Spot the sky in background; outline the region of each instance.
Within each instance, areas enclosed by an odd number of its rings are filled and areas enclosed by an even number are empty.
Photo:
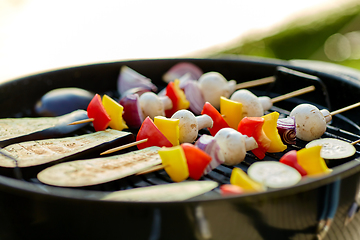
[[[278,0],[220,0],[185,0],[179,1],[149,0],[113,1],[107,0],[99,1],[65,0],[59,1],[37,0],[0,0],[0,81],[50,69],[81,64],[128,59],[159,58],[171,57],[192,56],[193,52],[222,44],[251,32],[269,29],[302,14],[308,14],[316,12],[323,8],[330,8],[338,5],[346,0],[304,0],[300,1]]]

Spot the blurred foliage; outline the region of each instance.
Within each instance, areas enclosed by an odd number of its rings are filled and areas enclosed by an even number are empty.
[[[264,36],[254,35],[239,39],[237,43],[233,44],[227,48],[212,54],[211,56],[235,54],[236,55],[247,55],[287,60],[294,59],[306,59],[326,61],[331,62],[335,62],[329,59],[324,52],[324,44],[329,37],[336,33],[345,33],[348,31],[360,31],[360,3],[355,3],[339,9],[319,14],[310,17],[300,18],[290,23],[284,24],[281,29],[277,29],[273,32]],[[360,59],[347,59],[336,63],[360,69]]]

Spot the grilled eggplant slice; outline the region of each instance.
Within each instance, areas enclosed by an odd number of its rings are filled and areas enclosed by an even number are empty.
[[[138,188],[113,192],[109,194],[102,198],[102,200],[109,201],[126,201],[149,202],[158,202],[181,201],[186,200],[200,195],[210,191],[217,187],[218,183],[214,181],[185,181],[187,182],[174,183]]]
[[[107,157],[97,158],[85,160],[80,160],[61,163],[45,169],[37,175],[39,181],[51,185],[65,187],[80,187],[100,184],[123,178],[147,169],[161,163],[161,159],[157,151],[160,147],[150,147],[145,149],[131,152],[124,154]]]
[[[0,167],[11,168],[18,167],[22,168],[42,165],[47,163],[65,161],[63,160],[75,159],[90,152],[93,153],[103,151],[104,147],[110,146],[111,143],[120,143],[119,146],[134,140],[134,137],[131,133],[110,129],[104,131],[100,131],[88,134],[72,137],[42,140],[23,142],[7,146],[1,150],[13,157],[16,161],[0,154]]]
[[[56,117],[47,117],[25,118],[10,118],[0,119],[0,147],[4,147],[11,144],[27,141],[61,137],[63,137],[85,126],[87,123],[80,124],[76,125],[67,125],[70,123],[80,120],[88,118],[86,110],[77,110],[73,112],[62,116]]]

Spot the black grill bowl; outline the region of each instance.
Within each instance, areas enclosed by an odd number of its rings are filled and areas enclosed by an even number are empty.
[[[357,200],[360,167],[357,153],[353,158],[333,167],[333,172],[325,177],[309,178],[294,187],[254,194],[249,194],[233,197],[223,197],[214,193],[181,202],[142,202],[107,202],[99,200],[104,194],[103,188],[78,189],[60,188],[44,185],[31,181],[20,180],[13,177],[0,176],[0,239],[187,239],[315,239],[320,219],[324,215],[332,218],[331,210],[335,215],[325,238],[332,239],[360,239],[360,219],[357,214],[345,227],[344,223],[350,208]],[[205,72],[218,71],[228,79],[233,79],[242,82],[274,75],[278,78],[275,83],[249,89],[258,95],[276,96],[311,85],[316,85],[316,91],[275,105],[285,114],[299,103],[308,102],[332,111],[359,102],[360,83],[356,75],[344,72],[320,70],[291,62],[257,58],[241,58],[228,59],[162,59],[113,62],[74,67],[47,72],[5,82],[0,85],[0,117],[15,117],[34,116],[33,109],[36,101],[45,93],[53,89],[63,87],[78,87],[99,93],[114,92],[120,67],[126,65],[151,79],[160,89],[166,85],[161,80],[162,75],[176,63],[185,61],[194,63]],[[353,141],[359,139],[360,110],[353,109],[336,116],[325,135]],[[228,174],[220,169],[205,178],[226,182],[229,178]],[[305,76],[293,74],[292,70],[304,73]],[[298,146],[292,147],[300,149],[305,143],[299,142]],[[326,193],[329,189],[333,197]]]

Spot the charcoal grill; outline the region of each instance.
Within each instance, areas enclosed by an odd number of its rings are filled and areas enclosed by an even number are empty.
[[[355,145],[357,151],[353,157],[340,161],[327,162],[334,170],[330,175],[314,178],[307,178],[296,186],[282,189],[238,196],[221,197],[218,189],[198,197],[182,202],[107,202],[99,200],[106,193],[112,191],[167,183],[172,182],[163,170],[140,176],[134,176],[104,184],[81,188],[64,188],[48,186],[40,183],[35,177],[21,178],[21,171],[7,176],[0,174],[0,239],[7,239],[163,239],[314,239],[321,219],[334,218],[325,237],[329,239],[360,239],[360,217],[356,214],[358,202],[360,169],[359,158],[359,145]],[[5,82],[0,85],[0,117],[15,117],[36,116],[33,110],[36,101],[44,94],[52,89],[64,87],[77,87],[100,93],[106,93],[116,98],[116,83],[120,68],[125,65],[150,78],[160,89],[166,86],[161,80],[162,74],[179,62],[193,62],[205,72],[218,71],[228,79],[233,79],[242,82],[275,75],[277,80],[271,84],[250,88],[258,96],[268,96],[273,97],[314,84],[317,91],[277,103],[270,111],[277,111],[284,117],[299,103],[311,103],[322,109],[336,110],[359,101],[360,87],[360,76],[357,72],[328,65],[318,67],[318,63],[283,61],[259,58],[237,57],[218,59],[160,59],[112,62],[66,68],[33,75]],[[354,109],[335,116],[324,136],[336,138],[351,142],[360,139],[360,109]],[[221,184],[229,182],[232,167],[220,166],[202,178],[216,181]],[[257,159],[249,152],[244,162],[236,166],[245,170]],[[287,151],[303,148],[306,143],[298,139],[296,145],[289,145]],[[266,154],[265,160],[278,160],[284,153]],[[351,208],[355,216],[345,227],[344,222]],[[74,134],[90,133],[93,129],[89,127]]]

